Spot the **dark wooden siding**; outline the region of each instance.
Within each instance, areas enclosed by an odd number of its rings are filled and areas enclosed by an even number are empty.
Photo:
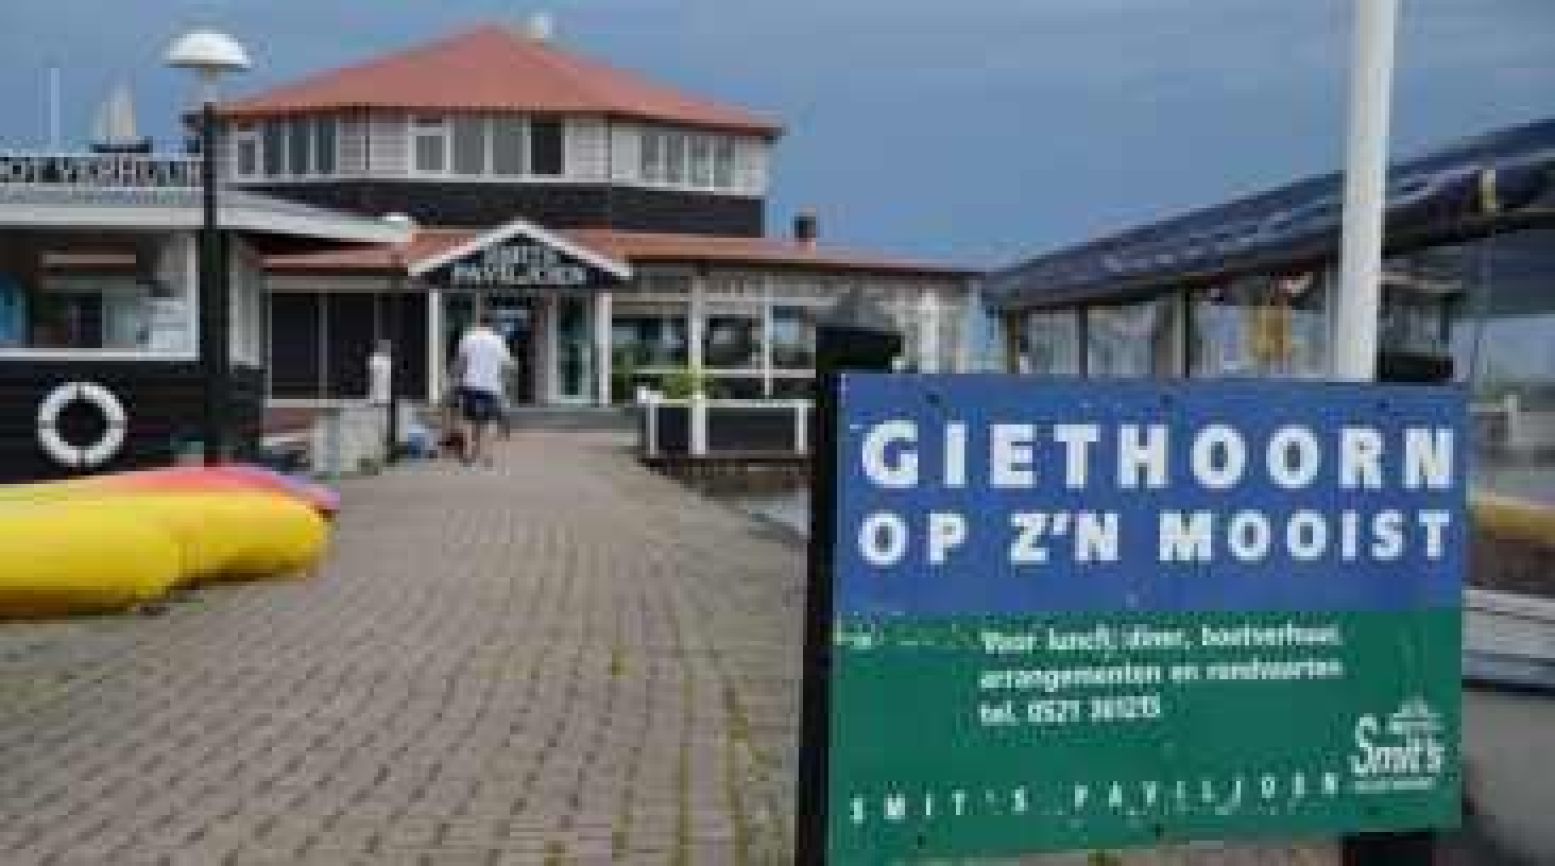
[[[128,419],[125,445],[116,457],[94,472],[167,465],[175,458],[181,445],[200,438],[203,401],[203,381],[199,365],[193,362],[98,362],[84,361],[0,360],[0,481],[46,480],[84,474],[57,464],[39,447],[36,426],[37,413],[45,396],[57,386],[70,382],[94,382],[109,388],[125,406]],[[228,401],[232,437],[238,456],[251,456],[256,447],[262,409],[263,376],[258,369],[235,366]],[[84,411],[62,419],[62,431],[69,441],[82,442],[98,432],[94,427],[94,413]]]
[[[728,236],[759,237],[764,233],[764,200],[760,198],[594,184],[557,183],[522,184],[371,180],[300,184],[254,185],[246,188],[315,205],[376,216],[387,213],[406,213],[425,225],[487,228],[521,217],[550,228],[599,228]]]

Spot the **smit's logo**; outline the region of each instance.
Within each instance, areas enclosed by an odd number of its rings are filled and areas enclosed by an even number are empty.
[[[1359,779],[1389,778],[1398,780],[1409,779],[1427,781],[1443,772],[1446,766],[1447,749],[1442,740],[1445,728],[1442,718],[1423,698],[1417,696],[1405,700],[1398,709],[1385,719],[1369,714],[1358,718],[1354,731],[1355,752],[1350,757],[1350,771]]]

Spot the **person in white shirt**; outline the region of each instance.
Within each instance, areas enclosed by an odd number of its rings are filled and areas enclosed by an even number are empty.
[[[456,356],[456,380],[459,384],[461,408],[466,424],[462,458],[467,465],[480,462],[490,466],[491,460],[485,453],[485,441],[488,427],[500,418],[503,404],[502,397],[507,370],[515,364],[505,341],[493,328],[493,320],[488,315],[483,317],[461,337]]]

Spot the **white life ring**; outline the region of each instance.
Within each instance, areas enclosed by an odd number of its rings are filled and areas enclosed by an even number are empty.
[[[115,394],[100,384],[89,382],[70,382],[58,386],[46,395],[39,408],[37,419],[37,432],[39,444],[45,453],[62,465],[74,468],[94,468],[106,462],[118,453],[125,441],[127,429],[127,416],[122,404]],[[58,423],[61,415],[66,408],[77,401],[85,401],[98,409],[104,419],[104,433],[97,442],[80,446],[69,443],[58,432]]]

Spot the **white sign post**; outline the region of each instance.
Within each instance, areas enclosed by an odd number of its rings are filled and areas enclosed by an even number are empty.
[[[1375,377],[1381,287],[1390,110],[1398,0],[1355,0],[1355,23],[1351,80],[1348,150],[1345,174],[1345,193],[1340,286],[1334,309],[1332,372],[1335,379],[1369,380]]]

